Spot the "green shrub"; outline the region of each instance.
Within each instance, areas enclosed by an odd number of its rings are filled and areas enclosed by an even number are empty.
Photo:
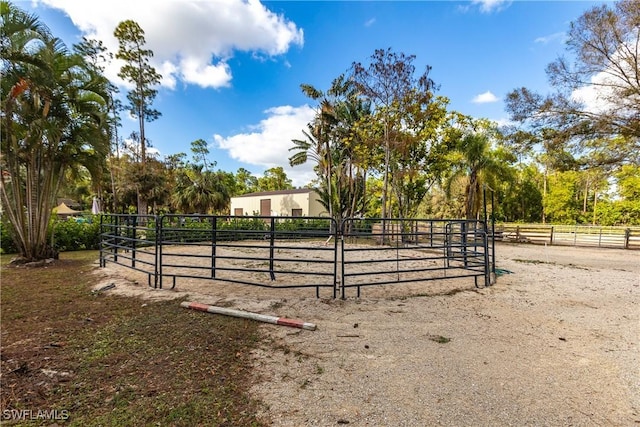
[[[228,240],[230,241],[264,239],[265,234],[269,229],[270,225],[262,219],[254,217],[238,218],[234,218],[228,221],[226,217],[220,217],[217,222],[217,229],[227,231],[226,233],[218,233],[217,238],[219,240]]]
[[[147,240],[146,244],[151,244],[155,242],[156,234],[156,221],[161,221],[162,240],[165,244],[169,243],[180,244],[188,243],[209,242],[213,239],[218,242],[230,241],[259,240],[269,238],[270,222],[261,217],[249,216],[241,217],[197,215],[165,215],[167,216],[150,217],[145,227],[137,223],[137,238]],[[312,237],[316,235],[324,236],[332,229],[330,219],[300,218],[287,218],[281,217],[275,219],[276,238],[293,238]],[[132,218],[121,216],[107,216],[103,219],[105,223],[119,224],[123,227],[119,230],[122,235],[133,239],[131,234]],[[136,242],[137,246],[144,245],[144,242]],[[116,229],[109,229],[110,234]],[[78,233],[67,233],[72,236]],[[215,228],[211,221],[215,221]]]
[[[7,221],[3,219],[0,223],[0,253],[4,254],[7,253],[17,253],[17,248],[10,234],[10,229],[11,225]]]
[[[53,224],[53,230],[54,236],[53,241],[54,247],[57,251],[94,250],[99,248],[100,236],[100,225],[98,216],[87,217],[85,222],[79,222],[74,219],[62,220],[56,220]]]
[[[49,233],[53,230],[53,245],[55,250],[59,252],[81,250],[93,250],[99,248],[100,236],[100,224],[99,215],[82,218],[85,221],[79,222],[75,219],[61,220],[52,217],[51,226]],[[10,234],[11,224],[4,220],[0,222],[0,253],[17,253],[17,248]]]

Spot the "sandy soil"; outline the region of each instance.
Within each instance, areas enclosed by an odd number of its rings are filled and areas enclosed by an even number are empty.
[[[473,279],[459,279],[422,284],[366,288],[360,300],[350,295],[346,300],[316,299],[309,290],[266,290],[237,285],[213,286],[205,281],[181,282],[175,291],[152,289],[146,286],[146,276],[110,264],[97,272],[105,278],[100,285],[116,283],[112,291],[149,298],[174,298],[188,295],[189,300],[304,320],[318,325],[315,332],[267,324],[262,327],[270,339],[255,353],[256,383],[252,392],[265,403],[260,416],[275,426],[407,426],[596,425],[629,426],[640,425],[640,252],[606,249],[501,244],[496,248],[497,267],[506,271],[491,288],[475,289]]]

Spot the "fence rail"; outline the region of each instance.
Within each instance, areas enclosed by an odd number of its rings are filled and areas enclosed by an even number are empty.
[[[317,297],[321,288],[336,289],[335,255],[337,251],[337,240],[330,246],[324,244],[330,235],[330,230],[336,230],[336,222],[328,218],[315,218],[295,219],[280,217],[240,217],[167,215],[159,218],[158,261],[159,287],[163,286],[164,278],[170,278],[174,287],[176,278],[189,278],[219,280],[231,283],[277,288],[315,288]],[[188,227],[187,221],[204,225],[201,227]],[[309,243],[301,245],[302,240]],[[290,280],[283,280],[286,275]]]
[[[495,229],[495,239],[509,242],[577,246],[629,249],[640,249],[640,227],[614,227],[570,225],[547,225],[525,224],[498,224]]]
[[[111,214],[102,214],[100,220],[100,266],[104,267],[108,260],[125,266],[125,259],[127,267],[146,274],[149,286],[156,286],[158,274],[157,267],[158,263],[156,258],[157,248],[155,224],[155,216]]]
[[[484,222],[460,220],[372,219],[347,219],[339,224],[327,217],[310,218],[185,215],[142,216],[108,214],[101,217],[100,265],[113,262],[147,274],[149,285],[157,288],[174,287],[178,278],[210,280],[214,286],[216,281],[272,288],[314,288],[319,298],[321,289],[327,289],[333,298],[346,296],[346,289],[356,288],[358,297],[362,287],[370,286],[469,277],[473,277],[476,286],[491,284],[491,271],[495,271],[493,248]]]
[[[477,287],[479,279],[483,280],[484,287],[491,283],[490,271],[496,270],[489,247],[493,247],[487,238],[487,233],[483,222],[462,220],[402,219],[345,219],[342,228],[343,237],[341,269],[343,298],[345,289],[356,288],[358,297],[362,288],[368,286],[469,277],[473,277]],[[490,270],[490,263],[494,268]]]

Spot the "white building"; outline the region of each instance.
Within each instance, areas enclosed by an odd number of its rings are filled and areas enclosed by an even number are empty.
[[[328,213],[319,200],[319,195],[315,190],[307,188],[297,189],[272,191],[251,193],[231,198],[230,214],[236,216],[251,215],[268,216],[286,216],[297,217],[304,216],[309,217],[328,216]]]

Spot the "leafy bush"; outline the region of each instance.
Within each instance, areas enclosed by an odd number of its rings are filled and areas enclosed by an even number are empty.
[[[100,240],[100,225],[98,215],[86,218],[82,218],[86,221],[79,222],[74,219],[62,220],[52,219],[50,231],[53,230],[53,245],[55,250],[60,252],[69,251],[98,249]],[[4,220],[0,222],[0,253],[17,253],[17,249],[11,237],[10,233],[11,225]],[[52,238],[49,235],[48,239]]]
[[[59,251],[91,250],[99,248],[100,236],[100,228],[99,217],[93,216],[80,223],[74,219],[62,220],[56,220],[53,224],[53,231],[54,235],[53,240],[54,248]]]
[[[12,238],[10,234],[10,229],[11,225],[3,219],[0,223],[0,253],[4,254],[5,253],[16,253],[17,249]]]
[[[331,224],[330,220],[315,219],[297,218],[292,218],[279,221],[276,224],[276,230],[281,231],[290,231],[313,230],[319,230],[323,231],[329,229]]]
[[[226,231],[217,234],[217,240],[225,240],[229,241],[248,240],[260,239],[264,238],[265,234],[269,229],[270,225],[262,219],[254,217],[233,218],[229,219],[224,217],[219,217],[216,225],[219,232],[220,231]]]

